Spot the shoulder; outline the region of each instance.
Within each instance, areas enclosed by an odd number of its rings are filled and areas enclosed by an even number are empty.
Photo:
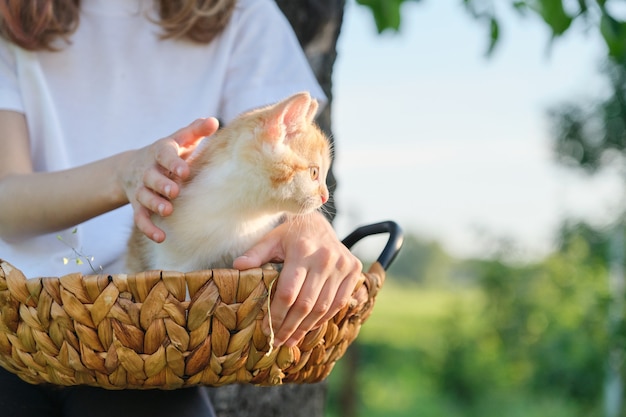
[[[280,10],[274,0],[237,0],[235,8],[235,13],[244,13],[252,11],[256,12],[260,12],[272,14],[277,13],[281,14]]]
[[[13,46],[10,42],[1,37],[0,38],[0,71],[3,72],[12,71],[10,72],[15,72],[17,67],[16,60],[16,51],[17,47]]]
[[[17,69],[17,63],[16,52],[18,48],[0,36],[0,108],[8,110],[21,111],[23,110],[19,88]]]
[[[301,48],[291,25],[274,0],[239,0],[228,27],[226,38],[230,40],[234,53],[243,52],[255,55],[259,58],[276,59],[288,55],[292,55]]]
[[[231,21],[234,26],[238,26],[242,29],[260,27],[267,28],[277,24],[281,26],[288,22],[277,4],[272,0],[238,0]]]

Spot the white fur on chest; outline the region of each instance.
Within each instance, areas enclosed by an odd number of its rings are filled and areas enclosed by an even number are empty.
[[[187,186],[180,195],[173,214],[169,217],[157,220],[157,225],[166,232],[166,240],[160,244],[152,244],[150,260],[152,269],[176,270],[185,272],[195,270],[213,268],[231,268],[233,260],[252,247],[266,234],[275,227],[283,216],[283,212],[272,212],[259,206],[259,190],[245,185],[251,185],[240,175],[233,175],[234,166],[224,166],[219,170],[214,170],[208,175],[200,176]]]

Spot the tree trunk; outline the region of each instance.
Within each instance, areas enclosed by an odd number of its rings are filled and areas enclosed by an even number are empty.
[[[336,56],[336,45],[342,23],[345,0],[276,0],[293,27],[304,50],[311,66],[318,80],[329,100],[328,104],[320,115],[317,120],[321,128],[332,140],[331,127],[332,83],[332,71]],[[209,393],[214,405],[218,417],[320,417],[324,416],[326,384],[323,382],[318,384],[288,385],[273,387],[257,387],[249,385],[234,385],[218,388],[210,388]],[[332,196],[337,185],[331,168],[328,177],[328,184]],[[336,211],[334,199],[330,199],[327,212],[333,218]]]
[[[332,92],[332,76],[333,68],[337,54],[336,47],[341,27],[345,5],[345,0],[275,0],[291,24],[298,38],[318,81],[328,98],[328,104],[316,120],[322,129],[333,142],[333,138],[331,126]],[[335,202],[333,197],[336,186],[336,181],[332,167],[328,175],[328,183],[331,199],[326,205],[327,213],[332,221],[336,212]]]

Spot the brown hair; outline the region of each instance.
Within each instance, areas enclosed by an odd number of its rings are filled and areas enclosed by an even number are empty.
[[[23,48],[30,50],[54,50],[53,43],[58,37],[68,41],[70,35],[77,29],[79,18],[80,0],[0,0],[0,35]],[[199,43],[208,43],[224,29],[232,14],[236,0],[157,0],[157,8],[160,18],[157,23],[163,28],[163,38],[186,38]]]

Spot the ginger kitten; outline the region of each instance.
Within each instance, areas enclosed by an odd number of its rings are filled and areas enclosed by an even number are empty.
[[[284,216],[306,214],[321,207],[329,198],[326,177],[330,163],[330,148],[328,140],[313,121],[319,104],[307,93],[299,93],[276,104],[248,112],[235,119],[232,123],[204,141],[201,147],[189,161],[191,176],[183,185],[180,194],[173,202],[174,212],[168,217],[153,216],[153,222],[167,233],[165,241],[159,244],[148,239],[135,227],[128,243],[127,267],[129,272],[159,269],[185,272],[211,268],[231,268],[233,260],[250,248],[281,221]]]

